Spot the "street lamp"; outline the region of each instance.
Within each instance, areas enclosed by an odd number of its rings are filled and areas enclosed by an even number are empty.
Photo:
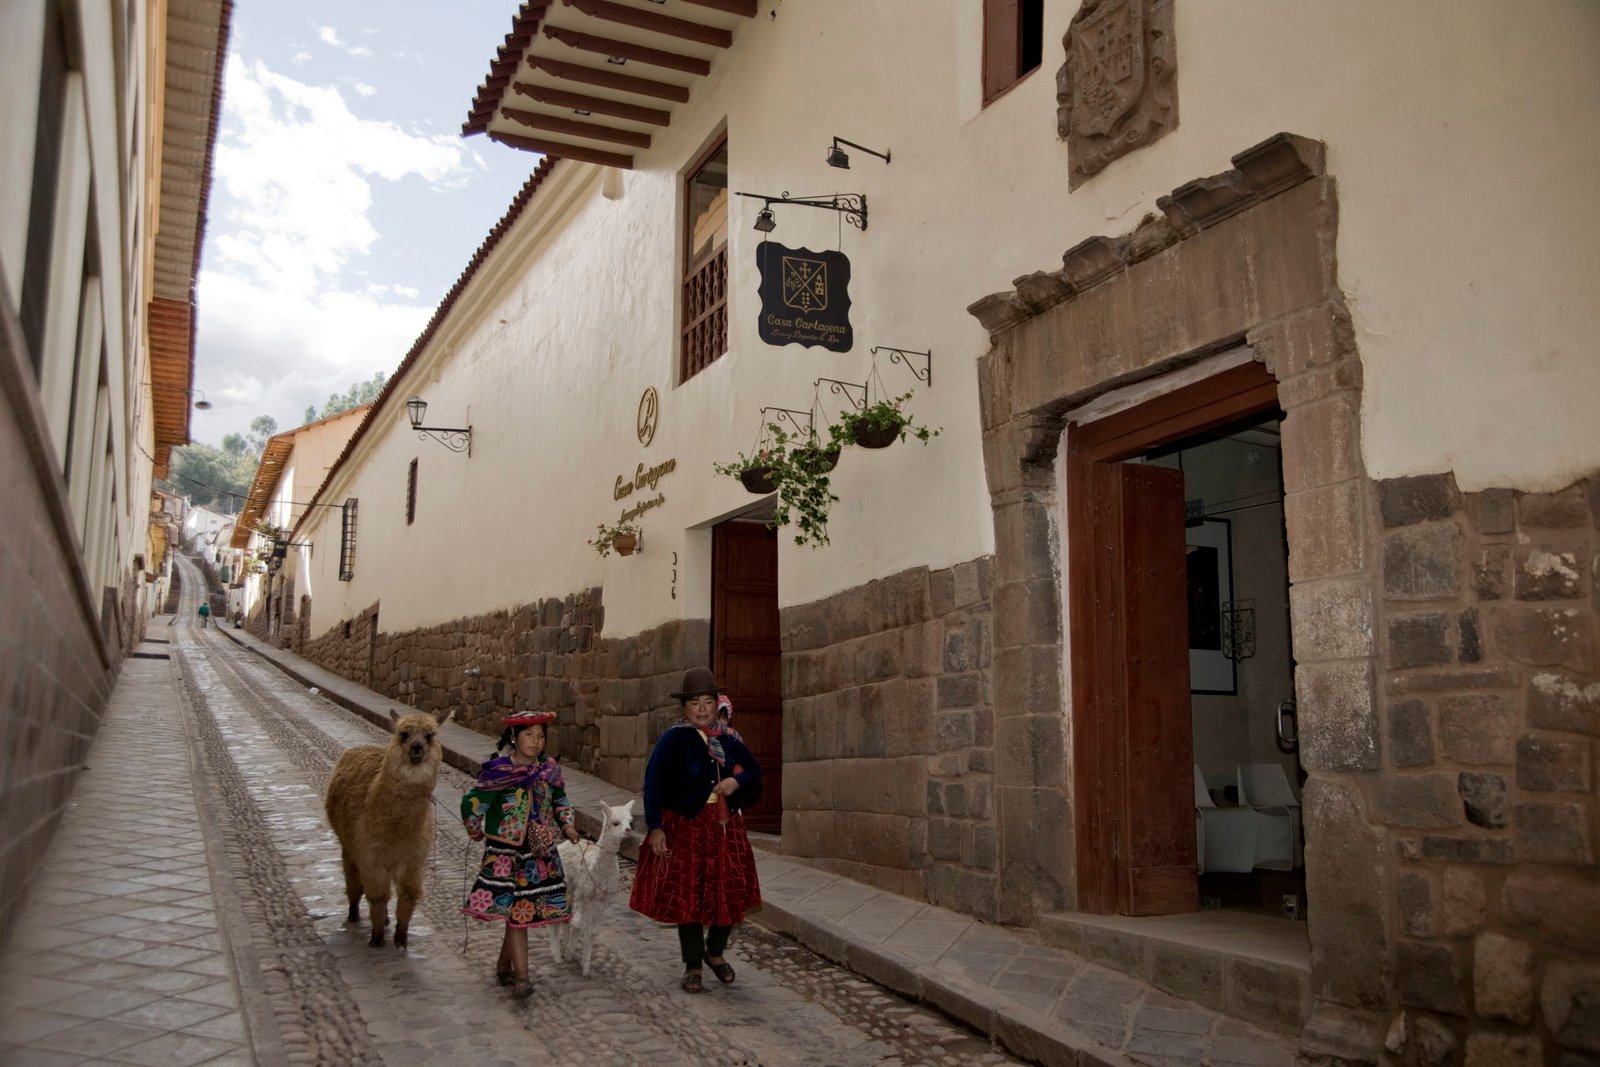
[[[459,453],[464,451],[470,458],[471,448],[472,427],[460,428],[425,427],[423,423],[428,405],[419,397],[414,397],[406,403],[407,413],[411,428],[418,433],[419,437],[431,437],[443,444],[452,451]]]

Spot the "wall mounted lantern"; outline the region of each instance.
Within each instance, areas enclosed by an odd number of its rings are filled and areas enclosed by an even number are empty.
[[[419,397],[414,397],[406,403],[407,412],[411,427],[421,437],[431,437],[443,444],[452,451],[459,453],[464,451],[470,458],[471,448],[472,427],[460,428],[429,427],[422,425],[428,404]]]
[[[853,225],[864,231],[867,227],[867,202],[864,194],[844,193],[823,197],[793,197],[787,191],[777,196],[756,193],[736,192],[738,196],[760,199],[765,203],[758,215],[754,227],[758,232],[769,233],[777,226],[771,210],[774,205],[792,205],[819,208],[838,212]]]
[[[850,169],[849,155],[842,150],[841,145],[846,146],[864,152],[882,159],[887,165],[890,161],[891,157],[889,152],[879,152],[836,136],[832,140],[832,144],[825,158],[828,165],[841,169]]]

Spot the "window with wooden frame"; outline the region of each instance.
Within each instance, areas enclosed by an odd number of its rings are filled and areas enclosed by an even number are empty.
[[[986,106],[1009,90],[1042,63],[1044,0],[983,0],[984,34],[983,57],[983,101]]]
[[[413,525],[415,517],[417,489],[418,460],[414,457],[410,462],[408,471],[406,495],[406,525]]]
[[[721,356],[727,350],[727,249],[729,225],[728,149],[725,137],[706,151],[687,171],[684,187],[685,213],[680,381],[687,380]]]
[[[353,579],[353,567],[356,544],[357,511],[358,499],[351,496],[345,501],[342,508],[339,565],[338,577],[340,581],[349,581]]]

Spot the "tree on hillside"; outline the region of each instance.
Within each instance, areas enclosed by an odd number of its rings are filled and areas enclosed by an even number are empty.
[[[353,384],[344,394],[332,393],[319,414],[314,415],[312,406],[307,409],[307,422],[330,417],[375,401],[387,382],[387,373],[380,370],[369,380]]]
[[[258,463],[268,439],[278,432],[276,420],[268,415],[260,415],[251,421],[247,438],[248,451],[252,457],[252,465]]]
[[[197,443],[173,449],[169,465],[169,477],[155,483],[163,490],[188,497],[193,504],[227,514],[239,511],[256,470],[257,458],[243,449],[243,439],[234,434],[229,437],[237,439],[238,452]]]

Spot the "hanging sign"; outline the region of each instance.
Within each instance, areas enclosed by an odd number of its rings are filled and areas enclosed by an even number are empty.
[[[850,299],[848,292],[850,262],[842,252],[790,248],[766,240],[758,246],[761,306],[759,332],[762,341],[771,345],[799,344],[839,352],[849,352],[853,343],[853,331],[849,321]]]

